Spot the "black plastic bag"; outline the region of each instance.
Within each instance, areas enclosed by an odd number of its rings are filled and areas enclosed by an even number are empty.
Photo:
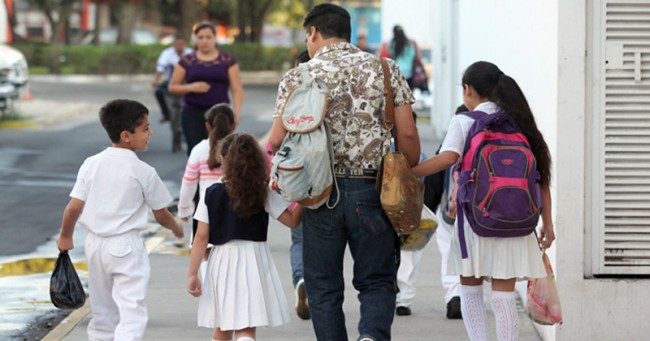
[[[67,250],[59,253],[51,278],[50,285],[50,297],[52,302],[57,308],[64,309],[75,309],[84,305],[86,297],[83,287],[69,256]]]

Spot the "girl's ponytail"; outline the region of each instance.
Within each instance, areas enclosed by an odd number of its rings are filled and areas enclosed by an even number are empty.
[[[206,116],[211,119],[209,120],[211,124],[212,128],[209,134],[209,138],[210,150],[207,164],[211,170],[221,166],[218,156],[218,145],[220,141],[234,131],[234,114],[231,108],[225,104],[218,104],[209,109]]]
[[[532,151],[536,159],[538,171],[540,172],[542,184],[549,184],[551,176],[550,172],[551,164],[550,152],[546,143],[541,133],[538,129],[533,115],[525,96],[514,79],[504,73],[495,65],[488,62],[481,61],[470,65],[464,73],[462,83],[470,85],[475,89],[479,96],[489,99],[498,105],[504,112],[515,120],[530,143]]]

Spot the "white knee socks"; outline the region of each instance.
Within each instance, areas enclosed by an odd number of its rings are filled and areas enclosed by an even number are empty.
[[[483,290],[482,285],[472,286],[464,285],[460,285],[461,309],[464,324],[471,341],[485,341],[488,339],[487,334],[487,324],[486,315],[483,303]]]
[[[514,341],[518,340],[519,329],[518,324],[518,314],[516,309],[515,296],[514,292],[509,292],[493,291],[491,297],[491,304],[495,317],[496,322],[497,340],[502,341]]]
[[[238,341],[255,341],[255,339],[251,337],[241,337],[236,340]]]

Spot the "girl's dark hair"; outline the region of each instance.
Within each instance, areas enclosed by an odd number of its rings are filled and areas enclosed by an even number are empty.
[[[483,61],[479,61],[474,63],[467,68],[463,76],[462,81],[462,85],[471,85],[480,97],[487,98],[495,103],[508,115],[513,118],[528,140],[537,162],[537,167],[541,177],[541,182],[544,186],[550,184],[551,175],[550,171],[551,165],[550,151],[541,133],[538,129],[532,112],[526,99],[520,88],[514,79],[506,75],[494,64]]]
[[[231,133],[234,129],[234,114],[231,108],[226,104],[221,104],[213,105],[205,114],[205,120],[210,123],[212,128],[209,133],[209,140],[210,148],[208,162],[208,166],[211,170],[220,167],[221,163],[217,155],[219,141]]]
[[[394,55],[391,58],[395,59],[401,55],[405,47],[410,43],[402,27],[396,24],[393,29],[393,36],[392,43]]]
[[[239,217],[246,219],[264,209],[267,195],[268,175],[269,173],[267,168],[268,162],[267,157],[262,150],[254,137],[245,133],[232,133],[222,140],[220,152],[225,164],[223,181],[225,185],[233,209]]]
[[[198,23],[197,23],[194,25],[192,30],[193,34],[198,34],[199,31],[205,28],[209,28],[213,34],[216,34],[216,29],[215,25],[211,22],[207,21],[203,21]]]

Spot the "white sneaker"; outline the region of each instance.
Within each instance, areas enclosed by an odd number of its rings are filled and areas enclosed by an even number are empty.
[[[305,320],[309,320],[311,316],[310,315],[309,308],[307,300],[307,294],[304,282],[304,279],[300,279],[296,286],[295,290],[296,296],[296,303],[295,310],[299,318]]]

